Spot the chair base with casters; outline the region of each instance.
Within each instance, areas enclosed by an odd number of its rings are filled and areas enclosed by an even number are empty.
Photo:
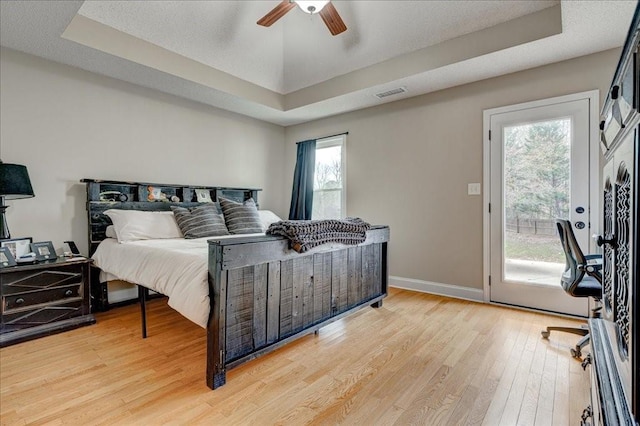
[[[566,260],[565,270],[561,277],[561,285],[566,293],[574,297],[590,297],[596,301],[596,306],[592,311],[591,317],[598,317],[601,308],[599,304],[602,293],[602,255],[584,255],[577,242],[571,224],[568,220],[556,219],[556,225]],[[548,339],[551,331],[557,331],[566,332],[583,336],[571,351],[571,355],[575,358],[580,358],[582,354],[582,348],[590,342],[589,331],[586,326],[578,328],[574,327],[550,326],[541,332],[543,338]]]
[[[583,336],[583,338],[578,341],[575,347],[570,349],[572,357],[579,358],[582,356],[582,349],[590,342],[589,331],[587,325],[582,325],[581,327],[547,326],[546,330],[541,331],[542,338],[548,339],[551,331],[565,332]],[[599,299],[594,297],[597,305],[591,311],[591,318],[600,318],[600,311],[603,307],[599,305]]]
[[[582,354],[581,349],[588,344],[590,340],[588,327],[584,326],[584,328],[567,327],[555,326],[549,326],[545,330],[541,331],[542,338],[548,339],[551,331],[558,331],[570,333],[579,335],[584,337],[578,341],[575,347],[570,349],[571,355],[575,358],[580,358]]]

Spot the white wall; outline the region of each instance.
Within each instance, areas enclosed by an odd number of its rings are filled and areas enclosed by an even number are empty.
[[[391,225],[390,257],[390,275],[402,278],[391,280],[396,284],[437,291],[442,284],[462,287],[462,292],[446,287],[445,292],[471,297],[482,297],[482,196],[467,196],[467,183],[482,182],[482,147],[483,139],[482,114],[485,109],[595,89],[601,89],[601,101],[609,87],[620,52],[616,49],[441,91],[338,116],[286,128],[287,155],[284,191],[288,191],[295,161],[295,142],[347,131],[347,215],[360,217],[372,223]]]
[[[440,283],[479,293],[482,286],[482,197],[466,195],[468,183],[482,181],[482,113],[484,109],[594,89],[608,90],[620,51],[616,49],[417,97],[287,128],[277,126],[2,48],[0,58],[0,159],[27,165],[37,197],[32,199],[11,201],[7,216],[13,236],[32,236],[36,240],[51,240],[59,250],[69,237],[79,243],[81,251],[86,252],[86,219],[84,186],[78,182],[83,177],[175,183],[262,187],[261,206],[287,217],[297,141],[348,131],[347,148],[348,214],[391,226],[390,274],[418,284]]]
[[[289,194],[283,193],[284,131],[281,127],[49,61],[3,48],[0,53],[0,157],[5,162],[27,165],[36,197],[10,201],[7,217],[12,237],[31,236],[36,241],[51,241],[60,252],[66,239],[75,240],[82,252],[87,254],[87,222],[85,185],[78,182],[83,178],[90,178],[167,183],[257,187],[263,189],[259,196],[260,206],[284,216]]]

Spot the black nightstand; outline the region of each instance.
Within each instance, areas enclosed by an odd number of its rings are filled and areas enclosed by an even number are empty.
[[[94,261],[84,258],[75,258],[71,260],[60,258],[56,260],[29,265],[9,267],[0,269],[0,348],[13,344],[95,323],[95,318],[90,313],[90,264]]]

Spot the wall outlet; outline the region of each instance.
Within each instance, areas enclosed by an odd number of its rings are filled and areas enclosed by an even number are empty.
[[[468,195],[480,195],[481,193],[481,184],[479,183],[469,183],[468,186]]]

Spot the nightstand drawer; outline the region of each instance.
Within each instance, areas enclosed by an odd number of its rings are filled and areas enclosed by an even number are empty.
[[[8,332],[21,329],[27,327],[35,327],[54,323],[63,320],[78,316],[82,314],[82,299],[77,299],[66,303],[45,305],[29,310],[16,310],[2,316],[2,332]]]
[[[30,269],[26,270],[19,269],[12,273],[0,275],[0,284],[2,285],[3,295],[7,295],[67,286],[74,284],[79,284],[83,282],[83,270],[76,265],[65,265],[55,268],[51,265],[45,265],[50,267],[34,270]]]
[[[80,284],[73,285],[29,292],[25,292],[8,295],[3,297],[2,304],[2,312],[7,313],[15,309],[19,309],[39,304],[55,302],[75,298],[81,299],[80,288]]]

